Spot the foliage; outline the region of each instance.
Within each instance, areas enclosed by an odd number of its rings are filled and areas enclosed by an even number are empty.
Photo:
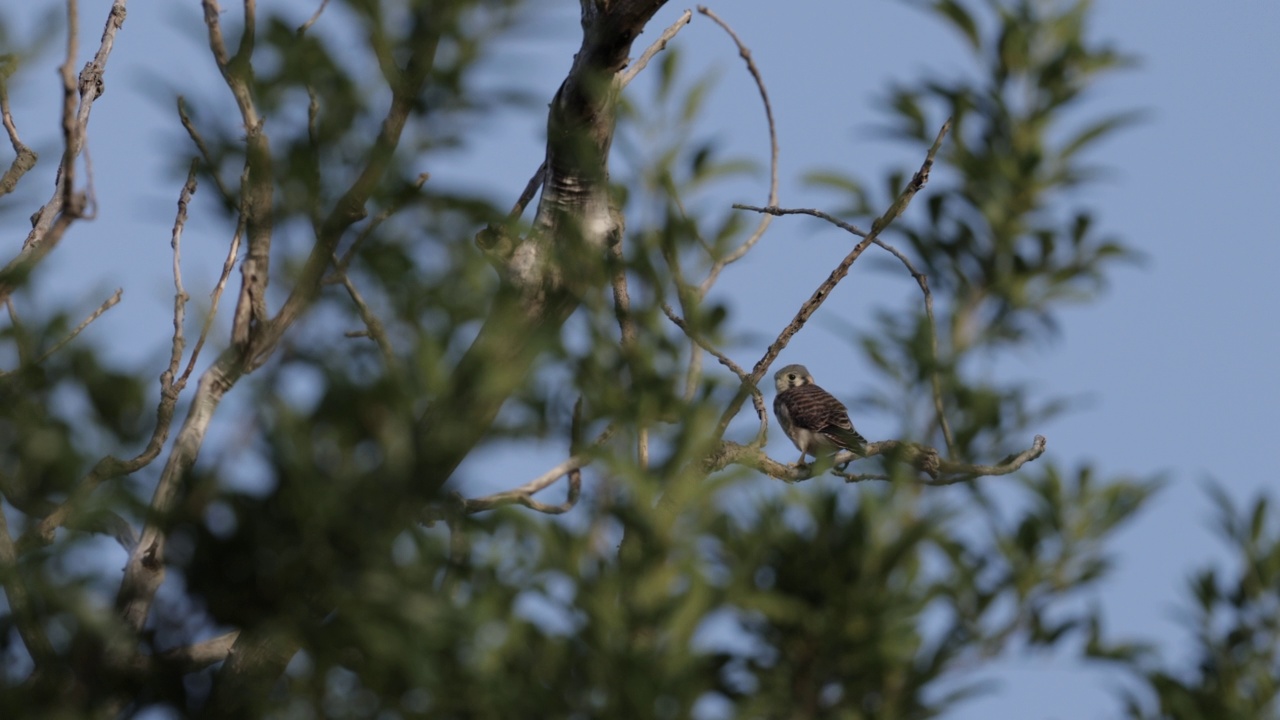
[[[184,99],[180,106],[200,141],[173,148],[176,168],[196,154],[201,187],[219,192],[218,218],[196,218],[244,239],[242,268],[267,246],[265,305],[299,310],[292,326],[228,292],[225,303],[245,310],[247,341],[209,336],[219,354],[184,398],[187,420],[160,412],[153,434],[145,368],[112,369],[88,343],[58,344],[73,328],[65,313],[30,312],[33,285],[53,281],[26,265],[0,273],[14,308],[0,338],[12,371],[0,376],[0,577],[7,601],[0,619],[0,711],[5,717],[133,714],[157,709],[181,715],[372,717],[939,717],[977,691],[970,672],[990,659],[1029,649],[1084,647],[1083,656],[1128,667],[1151,696],[1125,698],[1131,717],[1261,717],[1274,712],[1280,553],[1271,507],[1259,499],[1245,521],[1221,499],[1223,531],[1243,564],[1238,578],[1207,570],[1191,584],[1202,660],[1196,673],[1178,673],[1150,654],[1102,636],[1102,617],[1086,602],[1109,571],[1109,543],[1159,487],[1153,478],[1103,477],[1091,464],[1042,459],[1009,481],[986,477],[934,488],[910,468],[884,462],[885,483],[842,484],[828,477],[781,490],[739,466],[708,474],[739,384],[703,367],[704,349],[723,343],[734,307],[707,300],[705,290],[750,235],[743,213],[724,210],[713,192],[726,181],[759,176],[752,161],[725,156],[700,123],[713,75],[689,79],[677,41],[654,62],[651,92],[622,94],[616,153],[631,161],[612,175],[606,195],[627,222],[622,236],[593,247],[588,209],[565,231],[543,204],[530,224],[509,202],[423,178],[434,158],[481,137],[476,120],[500,109],[530,110],[518,90],[478,91],[476,68],[534,12],[513,0],[391,3],[343,0],[304,31],[283,8],[262,8],[253,37],[241,27],[222,71],[232,92]],[[1127,60],[1089,35],[1089,2],[922,2],[964,37],[977,64],[968,78],[928,78],[892,87],[885,100],[889,134],[926,149],[947,116],[955,123],[918,208],[885,234],[927,275],[941,310],[938,343],[919,304],[882,307],[860,346],[883,377],[879,406],[900,420],[901,438],[934,444],[955,461],[988,462],[1013,450],[1064,403],[977,376],[975,364],[1047,336],[1063,303],[1093,299],[1113,265],[1133,253],[1099,231],[1088,208],[1071,207],[1068,190],[1091,179],[1086,150],[1133,118],[1113,115],[1062,129],[1089,84]],[[583,457],[582,497],[559,521],[515,505],[477,512],[476,501],[441,492],[434,480],[468,473],[440,460],[456,452],[477,463],[535,445]],[[876,217],[908,181],[905,170],[872,184],[821,170],[814,183],[839,192],[853,221]],[[504,242],[540,238],[568,238],[548,262],[564,279],[520,287]],[[166,580],[138,627],[129,623],[152,536],[134,547],[133,526],[163,537]],[[555,168],[599,162],[597,137],[577,127]],[[613,107],[596,75],[551,108]],[[106,533],[132,550],[125,580],[102,563]],[[949,443],[932,411],[934,378],[955,438]],[[222,434],[191,439],[203,411]],[[244,96],[269,123],[247,128]],[[40,526],[65,506],[70,514],[46,535]],[[402,99],[405,134],[388,140]],[[148,501],[154,488],[175,488],[171,502]],[[474,409],[496,396],[503,401],[490,417]],[[612,45],[585,43],[579,62]],[[158,437],[155,455],[125,461]],[[625,306],[606,280],[629,287]]]

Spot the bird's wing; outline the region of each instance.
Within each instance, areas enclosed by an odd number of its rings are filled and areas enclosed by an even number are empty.
[[[854,428],[844,405],[820,387],[811,384],[796,387],[787,391],[786,404],[790,412],[792,422],[797,426],[824,435],[840,446],[849,449],[860,449],[867,442]]]

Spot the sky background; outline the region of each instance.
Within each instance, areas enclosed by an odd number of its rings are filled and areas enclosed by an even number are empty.
[[[1093,209],[1097,223],[1145,256],[1142,265],[1115,268],[1099,301],[1060,312],[1061,337],[1001,362],[1000,371],[1034,382],[1042,397],[1080,397],[1076,410],[1043,426],[1051,457],[1068,467],[1091,461],[1103,476],[1165,474],[1169,485],[1114,542],[1116,570],[1098,593],[1112,636],[1160,641],[1176,661],[1189,647],[1176,621],[1190,571],[1226,559],[1210,528],[1204,481],[1216,477],[1239,502],[1275,490],[1273,441],[1280,427],[1280,323],[1273,318],[1280,261],[1280,135],[1273,130],[1280,108],[1274,73],[1280,62],[1280,2],[1164,3],[1099,1],[1092,33],[1139,59],[1138,67],[1112,75],[1091,90],[1080,117],[1138,108],[1148,111],[1143,124],[1113,136],[1089,156],[1112,171],[1075,199]],[[172,88],[207,97],[227,94],[204,42],[198,1],[132,3],[108,67],[105,96],[94,105],[89,139],[100,210],[96,221],[77,224],[38,275],[34,304],[71,305],[86,314],[120,286],[125,300],[85,332],[83,341],[103,345],[115,362],[160,369],[170,341],[172,300],[169,236],[180,180],[174,153],[184,137],[173,110]],[[799,182],[813,168],[833,168],[879,179],[887,168],[919,165],[920,151],[876,137],[877,102],[890,82],[973,69],[958,38],[935,19],[900,2],[791,3],[739,0],[711,5],[747,43],[770,91],[780,137],[782,206],[835,208],[840,202]],[[743,365],[751,363],[848,249],[848,238],[810,219],[780,218],[749,258],[727,270],[716,295],[731,305],[738,344],[727,349]],[[1018,657],[981,672],[1000,688],[949,713],[951,720],[1117,717],[1116,680],[1106,670],[1083,670],[1054,657]],[[910,301],[915,284],[859,265],[777,362],[804,362],[824,386],[845,399],[868,392],[847,327],[868,328],[874,302]],[[728,37],[698,14],[676,41],[692,74],[709,67],[721,74],[698,131],[719,137],[726,152],[768,163],[766,127],[756,91]],[[486,119],[477,141],[431,162],[432,182],[484,189],[501,205],[512,203],[541,159],[545,117],[535,110]],[[0,227],[7,257],[21,247],[29,213],[51,193],[58,98],[56,49],[37,58],[11,90],[22,138],[45,158],[17,193],[0,199]],[[536,19],[485,65],[485,82],[519,87],[549,101],[578,48],[577,2],[544,0],[534,5]],[[215,222],[207,186],[199,192],[183,246],[187,289],[199,302],[212,287],[229,235]],[[461,489],[475,495],[522,481],[560,460],[564,449],[548,448],[505,464],[467,463],[459,472]],[[5,3],[9,39],[36,37],[60,2]],[[81,2],[85,52],[94,51],[109,2]],[[763,179],[735,186],[722,202],[764,203],[768,187]],[[685,9],[672,3],[656,16],[636,45],[635,55]],[[882,438],[893,427],[890,417],[855,417],[864,436]],[[262,0],[260,8],[288,7],[302,22],[316,3]],[[770,453],[790,461],[791,445],[775,432]],[[627,92],[647,98],[643,78]]]

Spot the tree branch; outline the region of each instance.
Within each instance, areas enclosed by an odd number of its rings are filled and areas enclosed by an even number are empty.
[[[750,51],[731,27],[709,9],[704,6],[698,6],[698,11],[711,19],[730,35],[756,84],[764,107],[770,139],[770,187],[768,199],[768,205],[776,205],[778,201],[778,185],[779,147],[777,137],[776,126],[769,97],[760,72],[753,60]],[[699,297],[705,297],[723,269],[728,265],[741,259],[757,244],[771,223],[773,217],[766,215],[751,235],[737,248],[723,257],[715,260],[708,274],[699,287]]]
[[[75,61],[76,44],[75,35],[78,28],[78,14],[75,0],[68,0],[69,37],[67,58],[62,69],[64,97],[63,113],[64,149],[52,197],[33,215],[33,226],[19,254],[0,271],[0,300],[4,300],[58,244],[73,222],[83,216],[85,201],[84,195],[75,193],[71,181],[75,162],[83,148],[92,105],[103,92],[103,75],[116,35],[124,21],[126,0],[114,0],[108,15],[99,47],[94,57],[81,71],[78,83],[68,73]],[[74,101],[77,90],[80,97],[78,108]]]
[[[7,87],[7,76],[0,75],[0,119],[7,133],[16,156],[9,168],[0,178],[0,197],[11,193],[25,174],[34,167],[38,159],[38,155],[27,146],[21,142],[17,128],[12,116]]]
[[[935,486],[954,484],[985,476],[1008,475],[1040,457],[1046,448],[1046,438],[1036,435],[1030,447],[1018,454],[1009,456],[994,465],[978,465],[940,460],[935,449],[915,444],[891,440],[868,443],[864,454],[856,454],[846,450],[835,454],[827,466],[838,468],[833,473],[851,482],[866,480],[889,480],[889,475],[861,475],[847,473],[838,469],[851,461],[885,454],[913,466],[925,474],[918,479],[921,484]],[[720,471],[731,465],[748,467],[785,482],[800,482],[815,477],[815,468],[824,467],[817,464],[784,464],[769,457],[762,448],[728,441],[721,441],[717,449],[703,461],[703,470],[709,473]]]

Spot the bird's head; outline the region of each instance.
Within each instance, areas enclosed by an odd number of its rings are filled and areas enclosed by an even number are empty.
[[[784,367],[775,373],[775,384],[777,392],[781,392],[789,388],[813,383],[813,379],[808,370],[803,365],[793,364]]]

